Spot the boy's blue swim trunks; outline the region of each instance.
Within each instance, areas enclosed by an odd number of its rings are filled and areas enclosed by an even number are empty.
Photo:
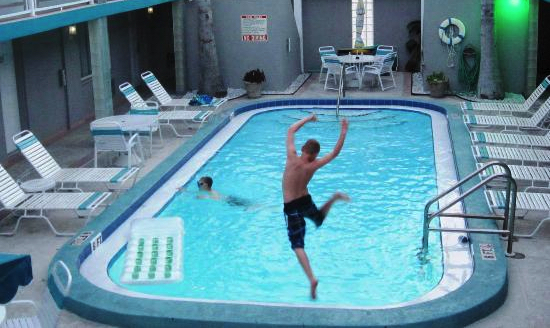
[[[306,228],[304,217],[311,219],[317,227],[321,226],[325,218],[323,214],[313,202],[310,195],[306,195],[284,204],[284,212],[287,225],[288,236],[291,243],[291,249],[300,248],[304,248],[304,240]]]

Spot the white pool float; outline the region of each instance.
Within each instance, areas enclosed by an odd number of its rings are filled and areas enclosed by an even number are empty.
[[[141,219],[133,223],[130,230],[130,236],[127,247],[124,269],[121,278],[121,282],[128,284],[150,284],[171,283],[183,280],[183,250],[182,243],[184,232],[182,219],[178,217],[165,218]]]

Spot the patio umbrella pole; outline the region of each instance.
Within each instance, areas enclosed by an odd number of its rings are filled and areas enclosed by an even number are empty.
[[[344,78],[344,63],[340,63],[341,65],[340,79],[338,89],[338,94],[336,108],[336,116],[338,117],[339,115],[340,99],[343,92]]]

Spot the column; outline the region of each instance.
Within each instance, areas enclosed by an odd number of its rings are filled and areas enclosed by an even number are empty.
[[[185,0],[181,0],[172,2],[173,28],[174,48],[175,68],[176,94],[185,94],[186,90],[185,75],[185,59],[186,55],[185,46]]]
[[[300,46],[300,55],[301,73],[304,73],[304,64],[303,43],[303,27],[302,0],[295,0],[294,3],[294,15],[298,32],[299,38],[300,38],[299,42]]]
[[[113,115],[113,107],[111,85],[111,63],[107,22],[107,17],[103,17],[88,22],[92,73],[94,101],[95,112],[96,118],[100,118]]]
[[[2,158],[4,154],[16,150],[16,148],[12,141],[12,136],[21,131],[19,111],[17,85],[13,49],[11,40],[0,43],[0,104],[1,120],[3,125],[0,129],[1,137],[5,142],[0,147],[0,155]]]

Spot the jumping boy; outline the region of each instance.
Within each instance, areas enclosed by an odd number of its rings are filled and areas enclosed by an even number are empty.
[[[310,282],[311,299],[316,299],[316,289],[319,282],[314,275],[307,256],[304,250],[305,224],[304,216],[311,219],[317,227],[321,226],[334,202],[338,200],[349,201],[349,197],[342,193],[336,192],[319,210],[313,202],[307,187],[315,172],[338,156],[343,146],[348,128],[348,122],[345,118],[341,122],[341,130],[339,138],[333,150],[322,158],[316,159],[321,149],[318,140],[310,139],[301,147],[301,156],[297,155],[295,144],[295,133],[308,122],[314,122],[318,119],[314,114],[295,123],[288,129],[286,142],[287,158],[282,183],[284,203],[284,212],[287,223],[287,229],[290,242],[299,262]]]

